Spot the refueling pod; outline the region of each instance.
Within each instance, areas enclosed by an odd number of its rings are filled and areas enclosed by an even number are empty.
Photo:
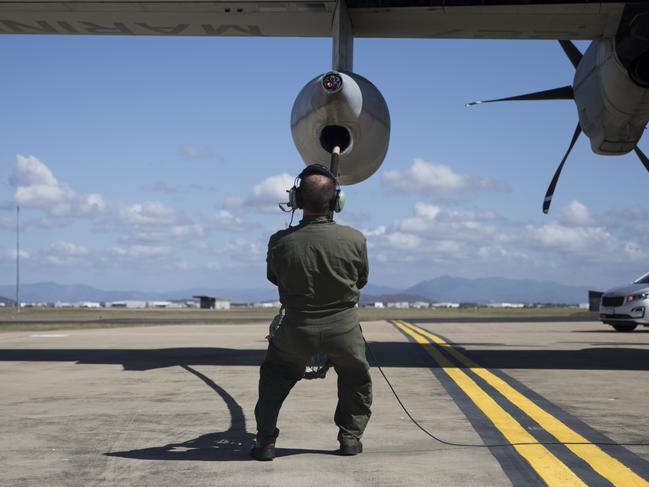
[[[385,158],[389,143],[390,125],[390,117],[387,105],[380,91],[369,81],[363,77],[351,72],[336,72],[332,71],[318,76],[307,83],[297,96],[292,109],[291,118],[291,131],[294,142],[305,164],[319,163],[328,167],[333,148],[338,145],[341,150],[338,169],[338,180],[340,184],[355,184],[368,178],[379,168]]]

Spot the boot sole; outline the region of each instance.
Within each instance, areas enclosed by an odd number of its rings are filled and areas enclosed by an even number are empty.
[[[275,457],[275,452],[273,448],[272,450],[266,449],[253,449],[250,453],[252,458],[258,461],[272,461]]]
[[[341,445],[339,452],[340,456],[354,456],[358,454],[362,453],[363,449],[362,444],[360,443],[356,445]]]

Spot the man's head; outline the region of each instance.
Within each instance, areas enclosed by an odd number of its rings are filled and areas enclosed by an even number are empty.
[[[303,209],[305,214],[318,215],[326,215],[330,211],[332,199],[334,198],[336,187],[334,180],[330,177],[319,173],[313,173],[305,176],[301,179],[300,188]]]

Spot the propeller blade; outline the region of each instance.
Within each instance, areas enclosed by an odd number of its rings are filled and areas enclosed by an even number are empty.
[[[574,99],[573,86],[569,85],[563,87],[547,90],[532,93],[516,96],[489,100],[477,101],[465,104],[465,107],[486,103],[505,101],[543,100]]]
[[[576,70],[577,68],[583,56],[583,55],[575,45],[571,41],[567,40],[560,40],[559,42],[565,53],[570,60]]]
[[[568,149],[565,154],[552,179],[545,196],[543,204],[543,213],[547,214],[549,210],[555,189],[557,183],[565,162],[566,162],[567,158],[576,142],[581,132],[581,128],[578,122]]]
[[[636,146],[635,148],[634,146],[634,151],[641,161],[648,172],[649,170],[649,158]]]

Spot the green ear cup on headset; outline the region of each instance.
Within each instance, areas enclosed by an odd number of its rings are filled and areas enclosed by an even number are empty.
[[[335,198],[335,202],[334,211],[338,213],[342,211],[344,207],[346,199],[346,195],[345,195],[344,191],[340,190],[337,193],[337,197]]]

